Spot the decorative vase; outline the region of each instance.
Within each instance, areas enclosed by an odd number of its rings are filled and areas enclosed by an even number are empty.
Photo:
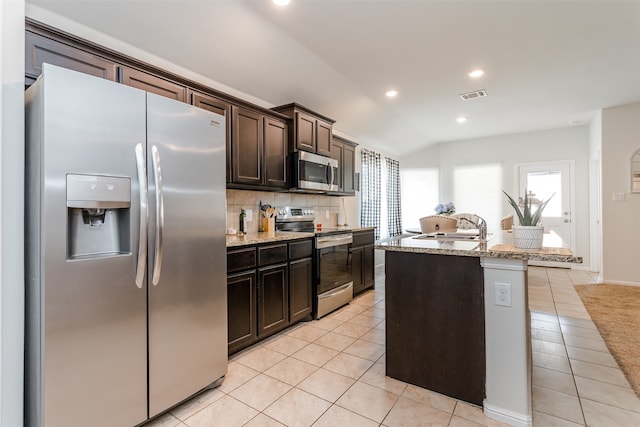
[[[541,249],[543,240],[544,230],[544,226],[528,226],[512,225],[512,231],[514,246],[518,249]]]

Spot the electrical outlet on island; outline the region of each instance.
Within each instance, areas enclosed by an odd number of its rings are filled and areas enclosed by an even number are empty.
[[[500,283],[496,282],[494,287],[495,291],[495,305],[499,306],[512,307],[511,284],[505,283]]]

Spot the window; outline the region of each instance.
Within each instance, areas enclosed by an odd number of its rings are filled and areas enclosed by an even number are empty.
[[[499,164],[485,164],[481,165],[456,166],[454,170],[454,203],[456,207],[456,213],[471,213],[476,214],[485,219],[489,229],[500,229],[500,221],[502,217],[502,204],[504,196],[502,192],[502,166]]]
[[[423,168],[419,169],[403,169],[400,174],[401,179],[402,223],[405,228],[412,229],[420,229],[419,219],[425,216],[434,214],[434,208],[439,202],[439,170],[436,168]]]

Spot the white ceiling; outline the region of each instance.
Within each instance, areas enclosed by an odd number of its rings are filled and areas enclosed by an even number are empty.
[[[336,120],[335,129],[375,149],[399,156],[439,142],[562,127],[589,123],[598,109],[640,101],[640,1],[510,1],[294,0],[285,8],[277,7],[269,0],[163,0],[112,1],[104,0],[27,0],[27,11],[32,4],[89,27],[197,73],[265,101],[266,106],[297,102]],[[458,94],[484,88],[488,97],[462,102]],[[485,76],[475,81],[465,74],[476,66],[486,70]],[[387,99],[384,94],[390,87],[400,91],[396,99]],[[460,126],[454,119],[460,115],[468,116],[468,122]]]

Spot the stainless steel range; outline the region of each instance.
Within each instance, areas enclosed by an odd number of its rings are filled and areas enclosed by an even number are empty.
[[[276,218],[276,230],[281,231],[304,232],[315,232],[314,281],[313,285],[314,307],[314,317],[318,319],[348,303],[353,299],[353,287],[350,252],[353,239],[351,231],[347,229],[342,229],[335,227],[324,227],[316,231],[314,227],[315,212],[313,208],[305,207],[282,207],[277,210],[278,214]]]

